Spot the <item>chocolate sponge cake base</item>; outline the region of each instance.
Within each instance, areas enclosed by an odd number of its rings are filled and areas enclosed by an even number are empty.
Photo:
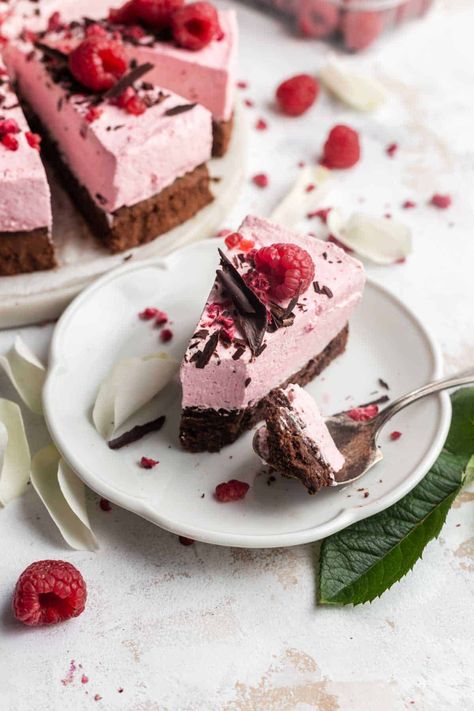
[[[12,276],[18,274],[51,269],[56,266],[54,251],[48,228],[44,227],[22,232],[0,232],[0,276]]]
[[[228,121],[217,121],[213,120],[212,129],[213,127],[213,136],[212,157],[222,157],[227,151],[231,138],[233,127],[233,114]]]
[[[334,478],[334,473],[324,461],[317,447],[311,440],[304,436],[304,431],[290,415],[292,409],[292,405],[286,396],[279,391],[268,398],[265,417],[267,437],[268,455],[264,459],[271,467],[287,478],[294,478],[300,480],[312,496],[320,489],[331,484]]]
[[[259,401],[243,409],[235,410],[226,410],[204,409],[189,407],[183,409],[180,430],[180,440],[184,449],[190,452],[218,452],[223,447],[235,441],[242,433],[256,425],[263,418],[266,408],[268,399],[274,395],[276,388]],[[329,343],[323,351],[307,362],[305,366],[277,387],[284,388],[291,383],[304,386],[323,371],[337,356],[344,352],[348,337],[348,325]]]

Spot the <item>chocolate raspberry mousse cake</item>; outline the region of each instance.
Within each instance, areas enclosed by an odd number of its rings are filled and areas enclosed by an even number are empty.
[[[123,44],[97,25],[91,23],[83,40],[60,35],[57,42],[45,38],[34,45],[23,43],[8,46],[6,56],[16,75],[21,96],[28,106],[48,148],[48,153],[61,175],[66,186],[95,233],[111,252],[118,252],[147,242],[187,220],[212,200],[206,161],[211,157],[212,119],[208,110],[171,92],[152,85],[145,79],[153,65],[138,65],[129,61]]]
[[[55,264],[54,253],[51,238],[51,225],[52,221],[49,188],[45,172],[39,155],[40,137],[30,130],[11,85],[4,64],[0,61],[0,275],[3,276],[52,268]]]
[[[362,264],[335,245],[295,233],[264,219],[247,216],[238,232],[227,237],[228,254],[221,253],[215,282],[184,357],[180,372],[183,392],[180,440],[187,451],[218,451],[262,419],[268,401],[276,389],[292,383],[306,385],[344,351],[348,335],[348,320],[362,296],[365,278]]]
[[[334,485],[336,473],[342,469],[345,462],[344,457],[336,446],[313,398],[298,385],[290,384],[286,389],[276,389],[267,400],[265,412],[265,424],[256,431],[254,438],[254,449],[262,460],[284,476],[300,480],[311,495],[316,493],[321,487]]]

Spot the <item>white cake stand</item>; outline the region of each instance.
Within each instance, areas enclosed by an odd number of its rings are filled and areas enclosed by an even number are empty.
[[[210,236],[219,227],[236,200],[244,177],[245,135],[245,121],[241,107],[236,106],[233,135],[227,154],[222,158],[211,160],[208,165],[213,180],[211,186],[215,199],[190,220],[145,245],[117,255],[110,255],[91,234],[85,222],[53,175],[48,170],[50,182],[53,186],[53,234],[59,266],[53,270],[0,278],[0,329],[56,319],[72,299],[86,286],[98,277],[131,259],[135,262],[146,262],[151,259],[166,255],[177,248]]]

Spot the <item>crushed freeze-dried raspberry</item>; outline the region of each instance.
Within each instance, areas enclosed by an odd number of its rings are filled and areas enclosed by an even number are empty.
[[[305,189],[305,192],[308,193],[313,192],[315,190],[316,186],[313,184],[308,184]]]
[[[318,96],[319,92],[319,84],[317,80],[309,75],[305,74],[301,74],[290,78],[279,85],[276,92],[276,100],[282,112],[290,116],[299,116],[306,112],[314,103]]]
[[[216,9],[210,2],[198,1],[179,8],[172,14],[171,21],[171,26],[174,40],[182,47],[195,51],[200,50],[206,46],[213,40],[218,38],[222,33],[220,28],[218,15]]]
[[[240,80],[236,84],[239,89],[247,89],[248,87],[248,82]]]
[[[16,137],[12,133],[7,133],[1,137],[1,142],[8,150],[12,151],[16,151],[19,147],[19,143]]]
[[[249,484],[234,479],[227,482],[224,482],[216,486],[215,493],[215,498],[220,502],[224,503],[241,500],[245,497],[249,489]]]
[[[56,32],[60,31],[63,26],[60,14],[57,10],[50,15],[49,19],[48,17],[47,30],[49,32]]]
[[[255,125],[255,128],[260,131],[266,130],[268,128],[268,124],[267,123],[264,119],[260,118],[261,119],[258,119]]]
[[[242,237],[239,233],[235,232],[226,236],[224,241],[228,249],[233,249],[237,247]]]
[[[146,469],[151,469],[156,466],[159,462],[158,460],[154,460],[154,459],[143,456],[142,456],[140,460],[140,467]]]
[[[97,701],[95,702],[102,700],[102,696],[100,694],[96,693],[94,696],[94,701]]]
[[[319,218],[323,224],[327,224],[327,221],[328,215],[332,209],[333,208],[322,208],[317,210],[309,212],[306,217],[309,219],[315,218]]]
[[[43,560],[33,563],[25,569],[17,581],[14,593],[12,607],[15,618],[27,625],[33,626],[58,623],[80,615],[84,611],[87,595],[86,584],[80,573],[74,566],[67,562],[59,560]]]
[[[168,322],[168,317],[167,313],[159,309],[156,309],[156,313],[154,317],[156,326],[160,327]]]
[[[102,115],[103,111],[104,110],[96,106],[91,106],[85,115],[85,119],[88,123],[92,123],[98,119]]]
[[[0,121],[0,136],[8,134],[15,134],[20,132],[20,129],[15,119],[4,119]]]
[[[164,343],[166,343],[170,341],[173,337],[173,333],[171,329],[167,328],[161,331],[160,336],[160,340]]]
[[[283,301],[292,298],[298,294],[303,292],[308,288],[314,277],[314,263],[309,253],[297,245],[290,243],[276,243],[266,247],[261,248],[254,253],[254,262],[256,270],[266,275],[270,283],[270,294],[278,301]]]
[[[378,406],[375,404],[362,407],[357,407],[350,410],[346,413],[351,419],[355,421],[362,422],[370,420],[378,414],[379,410]]]
[[[412,209],[416,207],[416,203],[414,201],[410,200],[405,200],[402,205],[403,209]]]
[[[360,145],[358,133],[347,125],[340,124],[333,127],[330,132],[324,146],[323,153],[322,164],[328,168],[345,169],[353,167],[360,160]]]
[[[83,40],[69,55],[69,67],[72,74],[82,85],[96,92],[109,90],[127,70],[127,60],[124,46],[120,42],[106,38],[94,36]]]
[[[81,677],[81,683],[83,684],[87,684],[89,681],[89,679],[84,673]]]
[[[104,27],[97,23],[93,23],[88,26],[85,30],[85,36],[88,37],[94,36],[107,37],[108,35],[107,31]]]
[[[195,543],[195,540],[193,539],[182,536],[179,536],[179,541],[181,545],[185,546],[189,546]]]
[[[255,242],[253,240],[245,238],[240,239],[239,248],[242,252],[249,252],[255,246]]]
[[[261,188],[265,188],[267,187],[269,183],[269,179],[267,175],[263,173],[259,173],[261,174],[257,174],[252,177],[252,182],[257,186]]]
[[[402,433],[398,431],[394,431],[390,433],[390,439],[393,441],[397,441],[402,435]]]
[[[394,157],[397,152],[399,147],[397,143],[392,143],[387,146],[385,150],[386,154],[390,157]]]
[[[32,131],[26,131],[25,134],[26,139],[29,145],[33,148],[39,151],[42,138],[39,134],[31,132]]]
[[[244,99],[244,105],[249,108],[253,108],[255,105],[253,100],[246,98],[248,99]]]
[[[138,315],[141,320],[150,320],[156,318],[160,310],[154,307],[148,307],[141,311]]]
[[[450,207],[452,203],[452,196],[435,193],[430,200],[430,204],[440,209],[446,209]]]
[[[112,510],[112,507],[110,501],[104,498],[101,498],[99,502],[99,507],[100,505],[101,510],[108,512]]]

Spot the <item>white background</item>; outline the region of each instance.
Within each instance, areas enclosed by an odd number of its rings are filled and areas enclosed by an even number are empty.
[[[454,711],[472,708],[474,526],[472,517],[474,493],[464,492],[454,506],[439,539],[429,545],[413,572],[372,605],[343,609],[315,608],[313,547],[249,552],[197,544],[185,548],[171,535],[122,510],[101,511],[93,494],[89,498],[90,517],[101,546],[97,554],[68,550],[31,487],[26,495],[0,512],[0,706],[9,710],[92,709],[274,711],[317,709],[323,711],[396,711],[403,709]],[[267,171],[271,187],[261,191],[249,182],[226,225],[236,227],[247,211],[267,215],[297,174],[298,160],[315,161],[329,127],[342,120],[361,130],[364,157],[357,167],[341,176],[339,206],[347,212],[357,208],[406,220],[413,229],[415,250],[405,265],[369,269],[370,274],[400,295],[422,318],[442,345],[447,373],[474,366],[474,67],[473,48],[474,8],[471,0],[445,0],[424,23],[413,23],[352,63],[378,76],[391,92],[391,101],[373,116],[355,114],[325,96],[303,119],[278,117],[271,105],[274,88],[280,80],[300,71],[317,72],[329,51],[323,44],[292,39],[277,21],[238,5],[242,41],[240,78],[249,81],[249,89],[240,93],[256,102],[248,112],[250,127],[248,175]],[[86,611],[80,618],[55,628],[27,629],[15,624],[9,610],[11,593],[19,573],[33,560],[65,557],[81,570],[90,588]],[[21,330],[24,339],[46,360],[51,325]],[[40,419],[25,413],[33,453],[48,440]],[[454,207],[444,213],[425,204],[434,191],[451,193]],[[0,353],[8,349],[16,332],[0,333]],[[383,149],[394,140],[401,146],[395,158],[389,160]],[[269,122],[268,132],[256,132],[252,126],[260,115]],[[15,399],[15,393],[2,375],[0,395]],[[407,197],[419,203],[415,210],[402,211],[399,206]]]

